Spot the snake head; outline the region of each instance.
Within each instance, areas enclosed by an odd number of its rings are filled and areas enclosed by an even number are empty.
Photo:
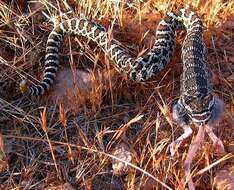
[[[182,96],[178,101],[173,107],[173,118],[177,123],[181,125],[193,123],[196,125],[207,124],[214,124],[218,119],[223,111],[224,106],[222,101],[216,96],[210,93],[204,96]]]

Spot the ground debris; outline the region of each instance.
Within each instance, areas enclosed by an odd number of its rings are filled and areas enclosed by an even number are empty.
[[[217,189],[218,190],[233,190],[234,188],[234,166],[231,166],[226,169],[220,170],[216,172],[216,175],[214,179],[214,185]]]
[[[73,188],[71,184],[67,182],[67,183],[57,185],[53,185],[49,186],[46,188],[44,189],[47,190],[75,190],[75,188]]]
[[[134,155],[133,151],[128,145],[124,143],[121,143],[117,145],[112,152],[112,155],[121,159],[122,161],[117,160],[116,159],[112,159],[112,163],[113,173],[116,175],[124,175],[128,173],[129,173],[130,168],[125,162],[131,163],[134,162]]]
[[[0,132],[0,173],[4,171],[8,168],[8,163],[5,149],[4,140],[2,135]]]

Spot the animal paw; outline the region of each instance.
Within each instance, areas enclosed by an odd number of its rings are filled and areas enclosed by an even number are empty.
[[[225,154],[226,153],[223,143],[219,138],[214,144],[215,152],[219,154]]]

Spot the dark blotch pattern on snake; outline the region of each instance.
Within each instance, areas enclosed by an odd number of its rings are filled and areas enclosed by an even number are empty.
[[[156,31],[156,38],[155,43],[151,50],[142,57],[135,59],[130,55],[126,49],[121,46],[120,42],[114,39],[110,39],[108,33],[105,28],[95,22],[84,19],[74,18],[63,21],[55,27],[49,35],[46,47],[45,64],[45,68],[43,78],[41,83],[37,85],[30,85],[27,91],[29,95],[40,96],[49,90],[55,79],[57,70],[59,65],[59,48],[62,41],[66,34],[72,34],[78,36],[82,36],[92,40],[98,45],[113,62],[116,68],[122,73],[126,73],[132,81],[146,81],[161,71],[169,63],[174,51],[175,43],[175,31],[182,28],[186,29],[187,33],[183,44],[182,51],[183,71],[181,79],[181,92],[179,100],[173,107],[173,119],[182,125],[192,122],[196,124],[213,123],[220,113],[222,109],[222,104],[214,94],[209,79],[207,64],[207,54],[206,47],[203,41],[203,30],[202,21],[196,13],[190,9],[181,9],[177,11],[168,13],[166,17],[160,21]]]

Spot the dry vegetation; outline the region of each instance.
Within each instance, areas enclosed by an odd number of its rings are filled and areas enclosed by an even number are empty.
[[[30,99],[20,94],[19,85],[21,80],[27,78],[32,82],[37,82],[41,75],[42,68],[40,62],[43,58],[47,36],[53,27],[53,23],[49,18],[63,19],[67,17],[79,16],[92,19],[109,28],[115,38],[119,40],[136,56],[150,48],[154,40],[154,31],[159,20],[172,8],[191,4],[203,18],[206,29],[204,35],[209,51],[209,65],[212,71],[215,92],[225,101],[225,112],[222,119],[215,132],[224,142],[228,155],[215,155],[210,143],[207,139],[193,162],[193,179],[199,189],[214,189],[214,180],[215,174],[218,170],[233,165],[234,137],[234,2],[217,0],[207,1],[199,0],[193,1],[139,0],[133,1],[129,0],[93,0],[65,1],[59,0],[17,1],[9,0],[5,2],[0,1],[0,136],[0,189],[132,189],[176,189],[183,190],[186,186],[183,164],[191,138],[182,146],[176,159],[170,157],[168,147],[169,143],[183,131],[170,121],[170,110],[173,102],[179,95],[179,80],[181,69],[180,49],[185,32],[178,33],[176,52],[174,58],[166,69],[151,81],[143,84],[138,84],[130,81],[125,77],[116,72],[112,64],[95,45],[82,38],[66,37],[61,49],[61,57],[62,67],[69,67],[69,63],[74,70],[76,65],[80,68],[87,69],[92,73],[94,82],[90,91],[84,94],[78,92],[75,98],[69,100],[73,103],[67,104],[61,101],[51,101],[55,96],[48,98],[48,95],[40,99]],[[125,175],[113,175],[111,162],[113,158],[112,153],[115,147],[122,143],[128,144],[134,156],[134,161]]]

